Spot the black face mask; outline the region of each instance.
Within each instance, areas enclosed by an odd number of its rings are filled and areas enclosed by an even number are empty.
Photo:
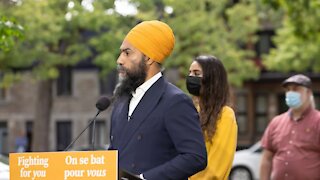
[[[201,95],[200,94],[201,84],[201,77],[193,76],[187,76],[186,79],[186,85],[188,90],[190,94],[197,96]]]

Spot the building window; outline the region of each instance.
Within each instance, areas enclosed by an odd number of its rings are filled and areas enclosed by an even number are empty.
[[[237,93],[236,100],[236,120],[237,118],[238,128],[239,134],[243,134],[247,133],[248,127],[248,123],[247,100],[247,93]]]
[[[28,142],[26,148],[26,152],[31,152],[32,150],[32,143],[33,127],[33,121],[29,120],[27,120],[26,123],[26,135]]]
[[[56,147],[58,151],[63,151],[71,142],[72,133],[71,132],[71,121],[60,121],[56,123],[56,141],[57,147]]]
[[[286,104],[285,99],[285,95],[286,94],[282,93],[277,95],[278,103],[278,114],[281,114],[287,111],[288,110],[288,106]]]
[[[113,92],[117,83],[117,72],[118,71],[114,70],[112,71],[106,76],[100,77],[100,94],[105,95],[113,95]]]
[[[5,100],[6,96],[6,89],[0,86],[0,102]],[[4,74],[0,72],[0,83],[2,80],[4,75],[2,75]]]
[[[95,124],[95,146],[102,146],[106,145],[107,141],[106,123],[106,122],[102,120],[97,120]],[[91,145],[93,130],[92,125],[90,126],[89,135],[89,142],[90,142],[89,144]]]
[[[0,101],[5,101],[6,95],[6,89],[1,87],[0,88]]]
[[[9,152],[8,149],[9,151],[8,143],[9,145],[8,141],[8,137],[7,122],[5,122],[4,120],[0,122],[0,154],[5,154],[6,156]]]
[[[64,67],[60,68],[60,74],[57,80],[57,95],[60,96],[68,96],[72,95],[72,67],[68,66],[66,67]]]
[[[316,92],[315,94],[314,92],[314,98],[315,108],[318,109],[320,108],[320,93]]]
[[[255,118],[256,130],[258,134],[262,134],[267,126],[268,124],[268,94],[264,93],[260,93],[256,95],[255,100]]]

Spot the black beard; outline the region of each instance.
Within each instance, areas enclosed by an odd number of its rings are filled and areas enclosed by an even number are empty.
[[[147,74],[146,75],[147,68],[146,63],[145,65],[143,58],[138,65],[138,67],[136,67],[131,71],[127,70],[129,69],[124,69],[126,73],[126,77],[123,78],[125,79],[120,80],[115,89],[114,94],[114,95],[116,99],[123,96],[131,96],[132,92],[134,92],[136,89],[138,87],[145,82]],[[123,68],[121,66],[117,68]]]

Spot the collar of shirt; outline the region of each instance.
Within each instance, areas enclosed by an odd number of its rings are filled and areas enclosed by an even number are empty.
[[[297,122],[303,120],[303,118],[311,112],[312,106],[310,105],[301,115],[299,118],[295,119],[293,118],[292,109],[289,110],[289,116],[291,120]]]
[[[134,110],[144,95],[151,86],[161,77],[162,77],[162,73],[160,72],[159,72],[151,78],[138,87],[132,94],[132,98],[129,105],[128,118],[129,121],[131,118],[131,116]]]

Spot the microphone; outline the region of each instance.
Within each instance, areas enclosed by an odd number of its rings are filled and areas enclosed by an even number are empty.
[[[97,107],[98,111],[95,117],[94,119],[93,117],[92,137],[92,150],[94,150],[95,140],[95,126],[96,118],[101,111],[103,111],[109,107],[111,103],[111,100],[107,97],[104,96],[102,97],[98,100],[96,104],[96,109]]]
[[[111,101],[108,97],[104,96],[100,97],[96,104],[96,108],[98,109],[97,113],[92,120],[90,120],[88,124],[84,130],[66,147],[64,151],[70,150],[69,149],[78,139],[90,126],[93,122],[92,140],[92,150],[94,150],[95,128],[95,122],[97,117],[100,113],[101,112],[105,110],[110,106],[111,102]]]
[[[96,106],[96,107],[100,112],[105,110],[110,106],[111,102],[110,98],[106,97],[107,96],[103,96],[97,101]]]

